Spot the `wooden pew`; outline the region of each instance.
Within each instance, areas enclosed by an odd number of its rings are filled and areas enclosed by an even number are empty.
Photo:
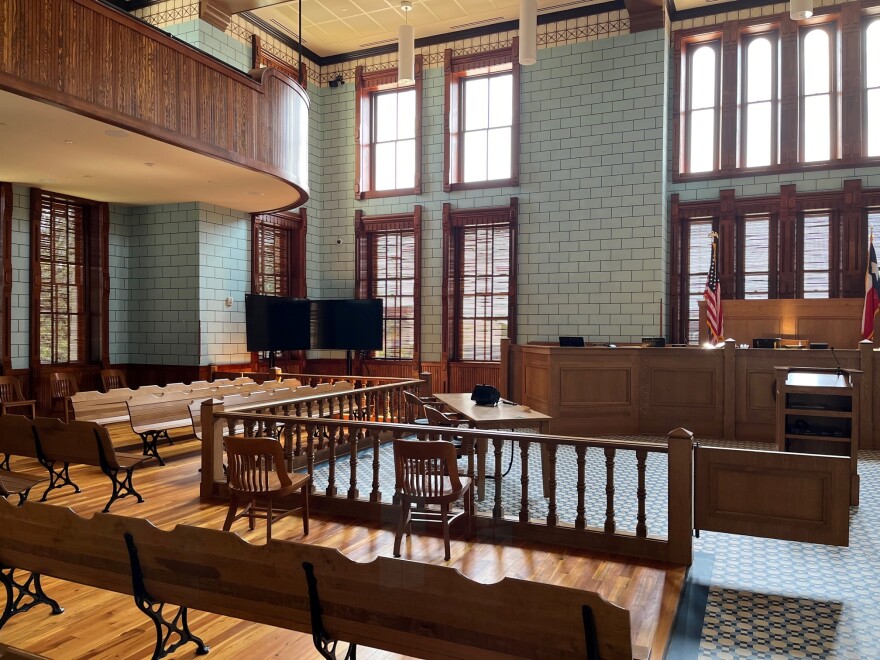
[[[100,514],[86,520],[68,509],[31,503],[16,507],[4,501],[0,503],[0,564],[121,593],[136,593],[136,603],[169,603],[313,634],[326,643],[336,639],[423,658],[633,658],[629,612],[591,592],[510,578],[491,585],[474,582],[453,568],[384,557],[368,563],[353,562],[333,548],[274,540],[264,545],[250,545],[232,533],[180,525],[170,532],[158,530],[147,520]],[[39,588],[36,596],[55,610],[61,608]],[[129,535],[137,557],[132,567],[124,536]],[[204,652],[204,643],[193,634],[189,640]],[[169,623],[153,619],[160,634]],[[132,574],[144,576],[140,590]],[[165,650],[159,641],[154,658]],[[187,628],[185,609],[180,625]]]
[[[71,398],[75,418],[80,421],[92,421],[103,426],[128,421],[128,411],[125,402],[130,399],[135,391],[125,388],[117,388],[105,393],[94,391],[79,392]]]
[[[161,466],[165,464],[158,452],[157,445],[158,440],[163,438],[168,440],[169,444],[174,444],[167,431],[192,425],[188,406],[193,400],[193,394],[189,392],[170,393],[157,396],[137,397],[126,401],[131,428],[143,441],[143,454],[155,457]],[[214,396],[206,391],[203,399]]]
[[[55,418],[37,418],[31,420],[19,415],[0,415],[0,450],[8,455],[36,458],[49,472],[49,484],[40,501],[45,501],[52,490],[70,486],[78,493],[80,489],[69,477],[69,464],[98,466],[112,483],[112,493],[103,511],[108,512],[114,501],[131,494],[140,502],[144,501],[132,484],[132,473],[150,458],[116,452],[105,428],[93,422],[75,421],[66,424]]]

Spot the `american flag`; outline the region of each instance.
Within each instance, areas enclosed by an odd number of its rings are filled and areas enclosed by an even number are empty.
[[[868,265],[865,277],[865,286],[866,290],[863,314],[862,329],[862,335],[864,339],[872,339],[874,332],[874,318],[877,311],[880,306],[880,267],[878,267],[878,261],[873,244],[873,233],[869,239],[868,254]]]
[[[723,340],[723,315],[720,282],[718,274],[717,255],[717,233],[713,232],[709,235],[713,237],[711,261],[703,296],[706,301],[707,319],[707,324],[710,331],[710,341],[714,344]]]

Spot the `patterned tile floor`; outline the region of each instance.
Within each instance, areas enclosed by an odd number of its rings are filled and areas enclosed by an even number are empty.
[[[861,451],[860,456],[861,506],[851,508],[850,547],[844,548],[705,532],[694,543],[700,569],[691,571],[691,579],[702,582],[697,610],[703,618],[693,627],[692,639],[674,640],[667,657],[713,659],[755,658],[770,659],[795,658],[880,658],[880,638],[874,628],[880,618],[880,451]],[[636,476],[634,452],[618,452],[615,467],[617,528],[634,530],[636,522]],[[666,466],[663,456],[649,455],[647,466],[647,519],[649,534],[666,534]],[[586,506],[588,525],[602,525],[605,508],[605,456],[600,450],[588,450]],[[573,449],[562,447],[557,458],[557,503],[560,520],[573,522],[576,514],[576,464]],[[546,518],[547,502],[540,494],[540,458],[536,446],[529,453],[529,511],[532,518]],[[515,516],[519,513],[521,492],[518,450],[509,473],[502,481],[502,507],[506,515]],[[380,479],[383,495],[392,495],[394,482],[391,446],[380,449]],[[362,489],[373,480],[369,449],[358,462],[357,477]],[[341,491],[350,481],[348,460],[337,465],[336,485]],[[491,514],[494,499],[494,481],[487,481],[487,500],[478,503],[478,512]],[[319,466],[314,475],[317,489],[327,488],[327,467]],[[706,445],[766,449],[767,444],[710,442]],[[663,437],[627,436],[628,440],[662,442]],[[504,448],[502,465],[506,469],[509,462],[509,448]]]

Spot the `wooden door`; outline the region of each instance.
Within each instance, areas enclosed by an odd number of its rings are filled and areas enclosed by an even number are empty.
[[[848,457],[700,447],[695,450],[695,529],[788,540],[847,546],[849,541],[850,462]]]

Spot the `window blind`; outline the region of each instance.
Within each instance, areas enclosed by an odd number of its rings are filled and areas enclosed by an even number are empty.
[[[40,338],[40,362],[44,364],[56,364],[82,361],[84,357],[86,320],[85,315],[85,241],[84,210],[83,206],[61,197],[43,195],[41,200],[38,255],[40,294],[39,326]]]
[[[464,227],[461,232],[461,269],[460,280],[461,310],[460,333],[462,359],[480,361],[500,361],[500,339],[506,336],[509,314],[510,276],[510,229],[508,224]]]
[[[416,269],[415,246],[415,236],[413,230],[400,230],[373,233],[373,297],[382,299],[384,308],[384,349],[375,353],[376,358],[401,359],[413,359],[415,348],[415,279]]]
[[[804,216],[802,225],[803,247],[801,273],[804,298],[829,298],[830,284],[830,216],[826,213],[811,213]]]
[[[744,222],[744,258],[743,297],[747,299],[767,299],[769,294],[769,284],[770,256],[769,252],[770,238],[770,217],[747,217]]]
[[[255,293],[285,297],[290,296],[289,276],[290,240],[290,230],[282,227],[256,223],[254,235],[257,249],[255,250],[256,268]]]

